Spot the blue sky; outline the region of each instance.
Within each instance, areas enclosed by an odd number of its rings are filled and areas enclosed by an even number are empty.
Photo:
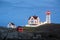
[[[51,19],[52,23],[60,23],[60,17],[59,19],[60,15],[60,0],[0,0],[0,26],[7,26],[8,23],[11,22],[15,23],[17,26],[20,25],[26,25],[29,17],[35,15],[39,16],[41,21],[44,22],[45,20],[45,15],[46,17],[45,12],[48,10],[52,11],[51,12]]]

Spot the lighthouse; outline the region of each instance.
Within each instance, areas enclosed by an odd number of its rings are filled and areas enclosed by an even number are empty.
[[[47,23],[51,23],[51,19],[50,16],[51,12],[49,11],[47,11],[46,14],[46,21]]]
[[[46,14],[46,21],[45,22],[41,22],[38,16],[33,16],[29,17],[28,22],[28,24],[24,26],[29,27],[37,27],[41,25],[48,24],[52,23],[51,22],[51,16],[50,18],[51,14],[50,16],[51,12],[49,11],[47,11]]]

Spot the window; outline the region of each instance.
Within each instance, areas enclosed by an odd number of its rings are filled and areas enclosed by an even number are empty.
[[[35,23],[37,23],[36,20]]]
[[[33,20],[33,19],[34,18],[30,19]]]
[[[34,23],[33,19],[31,22],[32,23]]]

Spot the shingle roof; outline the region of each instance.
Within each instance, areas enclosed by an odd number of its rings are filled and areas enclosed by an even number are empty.
[[[28,20],[30,20],[30,18],[33,17],[35,19],[39,18],[37,17],[39,16],[31,16],[31,17],[30,16]]]
[[[14,25],[16,24],[12,23],[10,24]]]

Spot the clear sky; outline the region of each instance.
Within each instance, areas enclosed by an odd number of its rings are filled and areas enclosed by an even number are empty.
[[[39,16],[41,21],[44,22],[45,20],[45,15],[46,17],[45,12],[48,10],[52,11],[51,12],[51,19],[52,23],[60,23],[60,0],[0,0],[0,26],[7,26],[8,23],[11,22],[15,23],[17,26],[20,25],[26,25],[28,21],[28,18],[31,16],[35,15]]]

